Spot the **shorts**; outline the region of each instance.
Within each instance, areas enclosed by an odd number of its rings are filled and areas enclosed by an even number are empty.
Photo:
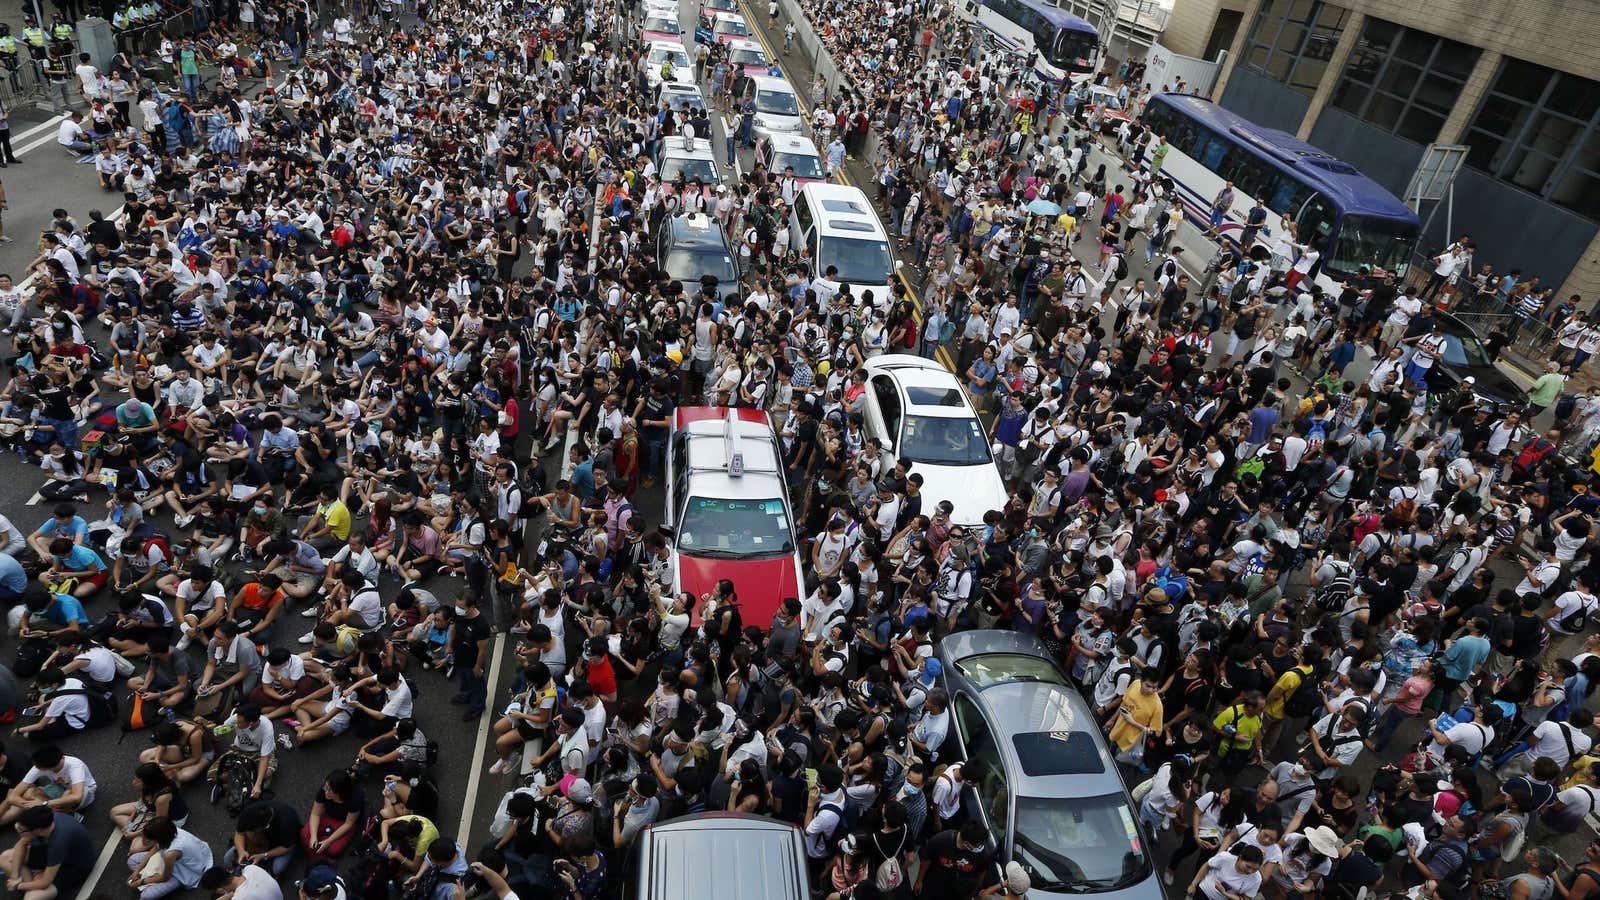
[[[534,740],[544,736],[545,731],[535,724],[525,719],[516,719],[514,722],[517,733],[525,740]]]
[[[326,723],[325,727],[329,729],[333,735],[340,735],[349,730],[352,724],[352,720],[351,713],[346,710],[340,710],[335,716]]]
[[[406,563],[411,567],[417,570],[423,579],[427,579],[437,573],[441,565],[440,560],[429,558]]]

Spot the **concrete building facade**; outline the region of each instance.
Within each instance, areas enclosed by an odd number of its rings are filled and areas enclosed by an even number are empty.
[[[1459,234],[1470,234],[1478,245],[1477,260],[1503,272],[1516,269],[1585,298],[1585,309],[1600,297],[1600,3],[1551,0],[1336,0],[1177,0],[1163,44],[1177,52],[1203,56],[1232,2],[1240,4],[1240,19],[1212,94],[1222,105],[1262,125],[1292,132],[1353,164],[1397,194],[1402,194],[1429,143],[1467,145],[1467,163],[1456,180],[1452,235],[1445,235],[1445,210],[1434,215],[1422,248],[1437,249]]]

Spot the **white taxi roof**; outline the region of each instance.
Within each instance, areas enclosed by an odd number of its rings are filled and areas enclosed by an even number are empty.
[[[821,156],[810,139],[799,135],[778,132],[768,135],[767,142],[773,151],[790,155]]]
[[[687,56],[687,52],[683,43],[678,41],[652,40],[647,43],[647,55],[658,52],[666,53],[671,52],[675,52]]]
[[[726,43],[730,52],[738,50],[751,50],[758,51],[765,55],[765,50],[760,44],[753,40],[741,38],[737,38]]]
[[[663,154],[669,153],[675,156],[716,160],[709,139],[696,139],[692,147],[687,146],[687,139],[681,135],[674,135],[662,139],[662,146]]]

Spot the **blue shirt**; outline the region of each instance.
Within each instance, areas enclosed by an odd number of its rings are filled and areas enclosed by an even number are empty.
[[[1278,421],[1278,411],[1271,407],[1258,407],[1249,413],[1249,420],[1251,424],[1249,443],[1254,444],[1260,444],[1265,443],[1272,428]]]
[[[1443,656],[1443,670],[1446,677],[1457,682],[1468,680],[1479,666],[1488,658],[1491,648],[1487,639],[1477,636],[1467,635],[1456,640]]]
[[[87,534],[87,522],[80,516],[75,516],[64,526],[52,516],[39,526],[37,533],[41,535],[65,537],[75,541]]]
[[[91,623],[81,603],[77,598],[67,594],[55,594],[50,605],[42,614],[44,618],[54,626],[65,627],[74,622],[86,627]]]
[[[14,558],[7,554],[0,554],[0,587],[14,594],[20,594],[25,590],[28,583],[28,578],[21,564]]]
[[[127,428],[142,428],[156,424],[156,417],[154,411],[149,404],[141,402],[139,410],[137,415],[129,415],[124,405],[118,405],[115,415],[119,426]]]
[[[76,545],[64,556],[60,558],[63,567],[69,571],[85,571],[92,570],[97,572],[106,569],[106,564],[95,550],[82,544]]]

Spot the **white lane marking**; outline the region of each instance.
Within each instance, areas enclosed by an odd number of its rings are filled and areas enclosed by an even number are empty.
[[[47,129],[56,127],[66,116],[58,114],[37,125],[12,136],[12,140],[19,142]]]
[[[457,839],[461,845],[470,849],[473,845],[470,839],[471,828],[480,781],[483,773],[490,725],[493,720],[499,677],[505,646],[505,631],[496,634],[488,680],[486,709],[480,718],[473,759],[465,794],[461,817],[456,831]]]
[[[56,142],[58,138],[58,134],[47,134],[15,150],[15,155],[19,158],[28,153],[43,146]]]
[[[103,848],[89,877],[83,884],[76,896],[75,900],[89,900],[112,858],[117,855],[123,836],[120,829],[115,828]]]
[[[44,498],[41,493],[35,492],[25,504],[25,505],[30,507],[35,506],[42,502]]]

